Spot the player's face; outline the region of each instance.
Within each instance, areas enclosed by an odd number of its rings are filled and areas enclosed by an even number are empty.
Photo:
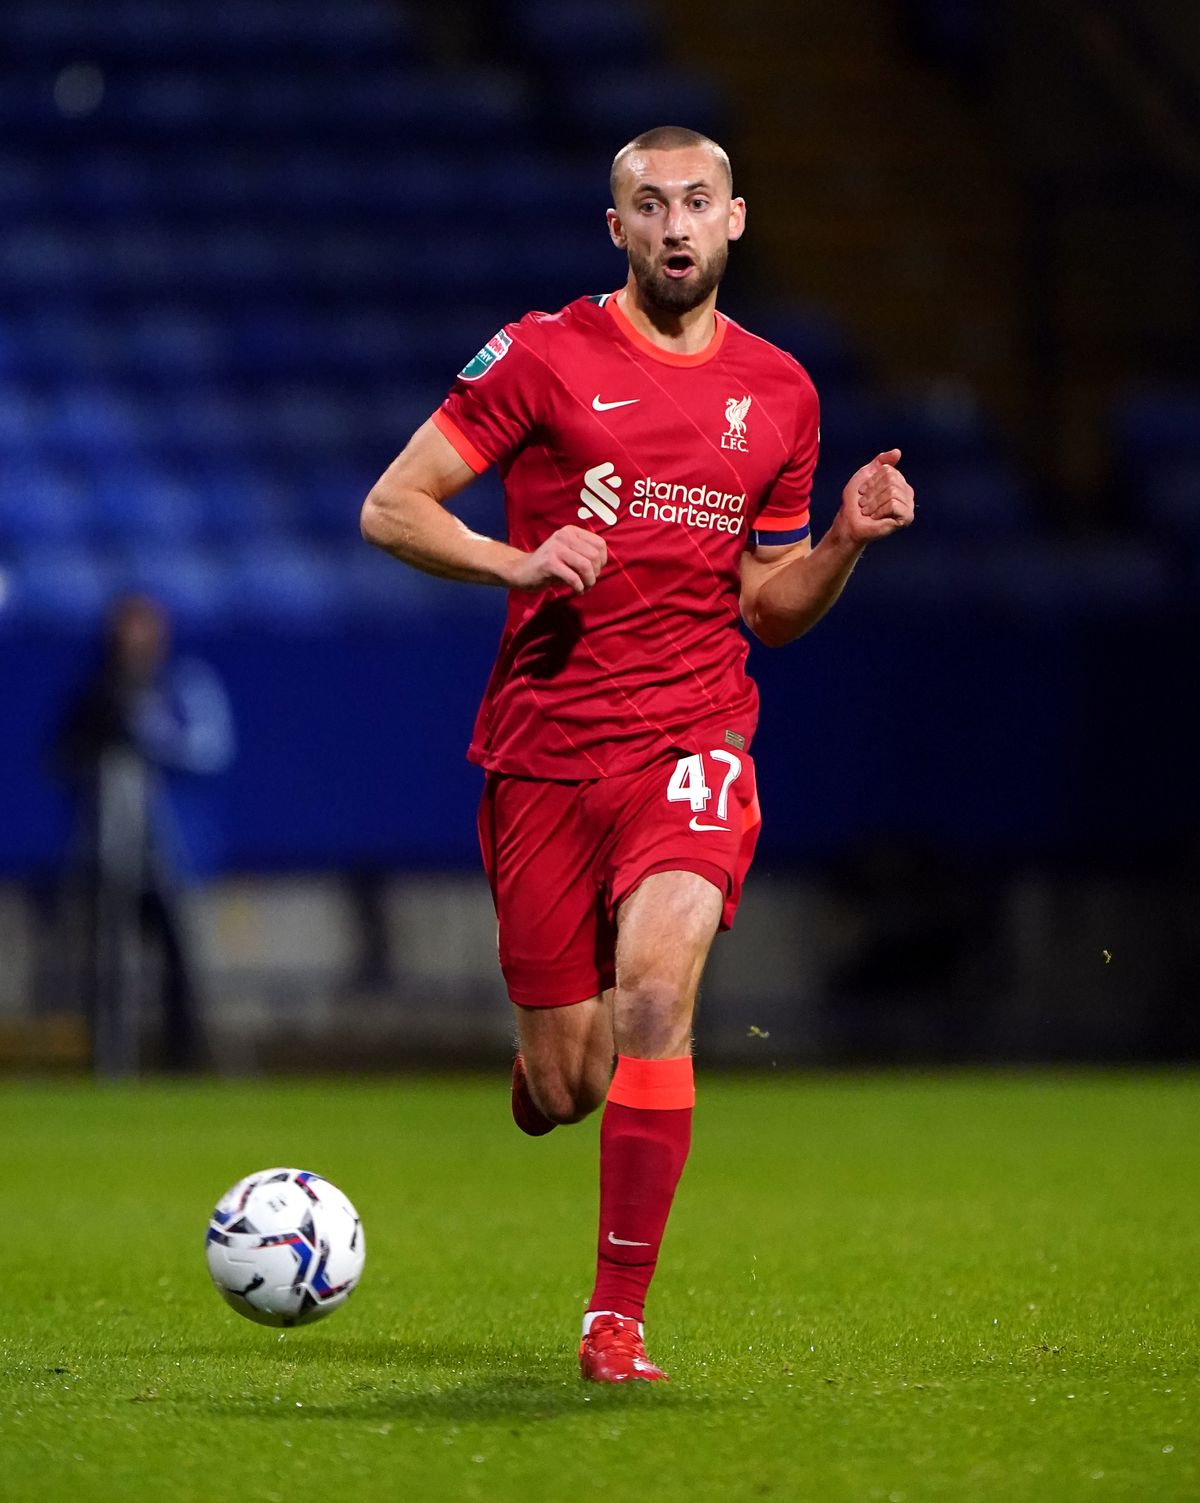
[[[731,197],[722,165],[706,147],[632,153],[619,168],[617,206],[608,213],[609,229],[615,244],[626,250],[642,301],[648,307],[670,315],[683,314],[705,302],[719,285],[727,264],[729,242],[741,237],[745,220],[745,201]]]

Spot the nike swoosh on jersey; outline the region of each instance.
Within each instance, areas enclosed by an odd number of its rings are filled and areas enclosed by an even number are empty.
[[[729,832],[729,827],[718,824],[707,824],[699,823],[694,815],[689,824],[689,828],[696,832],[705,831],[718,831]]]
[[[594,411],[601,412],[637,403],[641,399],[628,399],[606,402],[601,400],[599,393],[593,397],[592,406]]]

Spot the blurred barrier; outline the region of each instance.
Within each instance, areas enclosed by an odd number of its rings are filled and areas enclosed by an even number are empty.
[[[866,556],[842,605],[803,642],[781,651],[751,650],[764,708],[755,748],[765,814],[761,853],[785,866],[830,858],[865,842],[900,837],[958,857],[1050,861],[1098,855],[1109,861],[1186,846],[1200,832],[1199,735],[1185,708],[1196,607],[1162,589],[1166,566],[1129,548],[985,553],[914,546]],[[239,758],[227,776],[176,781],[176,802],[197,871],[473,868],[478,860],[473,818],[482,778],[463,756],[496,641],[500,593],[445,586],[445,599],[459,609],[415,612],[401,624],[274,625],[188,639],[225,681],[238,727]],[[79,670],[80,645],[73,636],[0,633],[0,702],[21,709],[9,719],[0,792],[0,872],[16,875],[58,866],[67,836],[63,797],[46,776],[47,739]]]
[[[962,871],[903,847],[877,847],[823,875],[782,875],[768,861],[754,874],[733,932],[717,941],[706,976],[696,1030],[698,1057],[706,1064],[772,1068],[809,1063],[1182,1058],[1200,1055],[1200,1023],[1190,1002],[1200,978],[1200,940],[1191,924],[1199,882],[1134,876],[1064,875],[1029,869],[965,880]],[[332,878],[227,879],[195,897],[193,914],[206,961],[207,1032],[218,1072],[388,1070],[426,1064],[504,1066],[511,1049],[510,1011],[495,959],[495,923],[483,877],[408,875],[351,884]],[[10,961],[0,982],[0,1067],[82,1066],[87,1046],[53,916],[13,886],[0,888],[0,932]],[[141,1065],[151,1069],[161,1058],[161,1009],[148,998],[127,1000],[139,1027]]]

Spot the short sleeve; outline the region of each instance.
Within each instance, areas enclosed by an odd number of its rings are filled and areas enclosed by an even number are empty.
[[[818,456],[820,431],[819,403],[813,384],[805,377],[798,394],[794,444],[792,450],[770,489],[751,527],[749,543],[752,548],[787,546],[803,541],[810,535],[810,503],[812,484]]]
[[[537,398],[544,385],[542,377],[544,361],[535,343],[538,334],[531,314],[517,323],[506,325],[487,342],[459,374],[448,396],[431,419],[468,465],[478,473],[513,458],[537,427]]]

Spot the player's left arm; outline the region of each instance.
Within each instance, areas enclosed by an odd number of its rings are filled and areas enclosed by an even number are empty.
[[[896,467],[901,451],[894,449],[883,452],[853,475],[842,492],[842,504],[829,529],[815,548],[808,539],[786,547],[759,546],[742,557],[740,606],[743,619],[758,638],[769,646],[780,646],[796,639],[816,624],[836,602],[866,545],[910,525],[914,515],[914,491]]]

